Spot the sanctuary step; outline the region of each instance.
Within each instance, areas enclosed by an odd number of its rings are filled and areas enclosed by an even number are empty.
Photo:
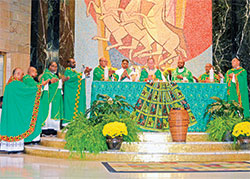
[[[141,142],[137,142],[129,143],[123,142],[122,146],[120,151],[110,151],[102,152],[98,154],[92,154],[87,152],[84,156],[84,160],[103,161],[121,161],[148,162],[173,161],[233,161],[250,160],[250,151],[239,151],[233,150],[233,142],[212,142],[208,141],[208,134],[204,133],[188,133],[186,143],[177,143],[172,141],[170,133],[146,132],[140,133],[140,138]],[[66,142],[64,138],[66,133],[58,132],[58,137],[42,137],[40,145],[29,145],[25,146],[25,151],[27,154],[47,157],[62,158],[67,158],[71,157],[73,159],[79,159],[82,157],[78,154],[74,153],[71,156],[69,151],[69,150],[64,149]]]
[[[144,162],[148,162],[181,161],[245,161],[250,159],[250,151],[237,151],[215,152],[196,152],[174,153],[167,153],[169,152],[161,153],[155,153],[133,152],[109,151],[105,152],[102,152],[98,154],[94,154],[86,153],[83,160],[96,161],[123,161]],[[70,158],[70,153],[68,150],[36,145],[30,146],[25,146],[25,151],[27,154],[46,157],[57,158],[61,158],[68,159],[66,158],[77,159],[81,159],[80,155],[72,155]]]
[[[161,142],[172,142],[171,134],[168,132],[143,132],[139,134],[140,141],[143,142],[156,142],[154,141]],[[203,132],[188,132],[187,135],[186,141],[189,142],[209,141],[208,140],[208,134]],[[65,135],[67,134],[60,131],[58,131],[57,136],[57,137],[61,139],[65,139]]]
[[[172,142],[165,142],[152,141],[148,142],[134,142],[130,143],[124,142],[122,144],[121,151],[128,152],[142,152],[157,153],[170,152],[168,153],[191,152],[203,152],[224,151],[228,151],[233,150],[232,146],[233,142],[188,142],[184,143]],[[47,137],[43,137],[41,141],[41,145],[48,147],[51,147],[59,149],[64,149],[66,142],[64,139],[55,138]]]

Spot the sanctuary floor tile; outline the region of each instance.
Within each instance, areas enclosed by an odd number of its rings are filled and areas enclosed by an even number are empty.
[[[111,173],[103,166],[101,162],[83,161],[85,160],[79,161],[67,159],[59,159],[31,156],[24,154],[13,154],[9,155],[0,153],[0,178],[39,178],[50,178],[55,179],[88,178],[86,179],[95,178],[99,178],[103,179],[108,178],[114,179],[121,178],[179,178],[183,179],[206,178],[244,178],[250,178],[250,172],[230,172],[224,173],[220,172],[210,173],[150,173]]]

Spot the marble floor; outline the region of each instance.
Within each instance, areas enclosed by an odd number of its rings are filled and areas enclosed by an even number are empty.
[[[186,173],[173,174],[163,173],[145,173],[119,174],[109,173],[100,162],[82,161],[78,161],[66,159],[58,159],[46,158],[21,154],[0,154],[0,177],[5,179],[10,178],[47,178],[51,179],[76,178],[85,178],[90,179],[99,178],[103,179],[107,178],[111,179],[112,178],[116,179],[119,178],[166,178],[189,179],[199,178],[200,179],[207,178],[211,179],[212,178],[229,178],[236,179],[234,178],[246,179],[250,179],[250,173]]]

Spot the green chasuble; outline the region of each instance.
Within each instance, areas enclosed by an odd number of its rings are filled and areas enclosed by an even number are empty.
[[[44,99],[42,100],[40,100],[40,108],[38,118],[35,129],[35,133],[34,131],[29,137],[25,138],[25,142],[30,142],[39,135],[42,131],[42,123],[44,122],[43,117],[42,111],[44,111],[43,109],[45,105],[43,103]],[[28,86],[32,87],[36,87],[39,83],[34,80],[31,76],[27,74],[23,78],[23,83],[27,85]],[[46,104],[48,105],[49,104],[45,103]]]
[[[27,76],[26,74],[23,78],[23,82],[27,85],[30,86],[34,86],[33,87],[37,85],[38,85],[38,81],[37,83],[31,76],[27,74]]]
[[[104,81],[104,68],[99,65],[99,66],[94,69],[93,74],[93,81]],[[112,76],[113,76],[114,80],[114,81],[118,81],[119,76],[118,75],[114,73]],[[108,81],[112,81],[112,79],[110,76]]]
[[[5,91],[3,101],[3,106],[1,119],[0,126],[0,140],[10,142],[16,142],[25,139],[25,141],[29,142],[39,135],[41,130],[39,129],[38,120],[42,120],[38,117],[41,93],[41,85],[36,86],[32,87],[28,86],[22,82],[17,80],[12,77],[8,84],[5,88]]]
[[[52,103],[51,114],[51,119],[58,120],[63,119],[63,106],[62,89],[59,89],[59,81],[55,82],[57,83],[53,83],[49,85],[49,90],[47,91],[43,91],[43,93],[41,99],[42,103],[40,104],[42,105],[41,108],[43,111],[43,115],[44,123],[49,116],[49,104]],[[43,74],[40,80],[41,82],[42,80],[46,81],[46,80],[54,78],[59,79],[58,76],[52,73],[47,69],[46,69]]]
[[[141,72],[139,81],[142,81],[140,82],[144,81],[148,81],[148,72],[144,67]],[[162,78],[162,74],[160,70],[158,68],[155,73],[154,72],[155,78],[154,79],[160,80],[164,80]]]
[[[225,76],[225,82],[227,83],[228,87],[227,96],[228,94],[228,100],[234,100],[238,102],[244,109],[244,117],[250,117],[249,110],[249,100],[248,91],[247,78],[247,74],[246,70],[241,67],[237,69],[232,69],[228,70]],[[234,75],[235,73],[235,82],[232,82],[232,79],[230,79],[229,75],[233,73]]]
[[[67,67],[64,75],[67,77],[71,77],[70,78],[69,80],[64,82],[64,118],[67,119],[63,121],[63,123],[67,123],[74,118],[75,118],[76,114],[81,112],[84,113],[85,113],[86,105],[86,96],[85,83],[85,79],[82,79],[82,73],[79,73],[72,69],[73,68]]]
[[[205,73],[201,75],[200,75],[199,79],[198,77],[199,82],[205,82],[206,80],[210,80],[209,74]],[[214,74],[214,81],[215,83],[219,83],[220,81],[220,77],[216,74]]]
[[[177,68],[172,73],[172,80],[170,81],[178,82],[182,82],[182,79],[178,79],[177,77],[178,75],[182,75],[183,77],[187,78],[188,82],[192,83],[193,81],[193,76],[191,72],[185,67],[184,66],[184,70],[181,72],[178,71],[181,69]]]
[[[124,80],[126,81],[126,79],[129,79],[127,77],[123,78],[121,78],[122,74],[120,76],[118,75],[119,76],[119,80],[121,81],[125,81]],[[126,70],[129,76],[130,76],[130,75],[132,71],[131,69],[127,68]],[[130,80],[132,81],[131,78]]]

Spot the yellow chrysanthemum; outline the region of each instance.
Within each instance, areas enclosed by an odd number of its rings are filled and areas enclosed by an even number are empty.
[[[118,136],[127,135],[128,133],[127,128],[125,124],[126,123],[118,122],[112,122],[107,124],[106,124],[103,129],[103,131],[102,131],[104,136],[109,136],[113,138]]]
[[[250,122],[240,122],[242,123],[237,123],[239,124],[235,125],[232,135],[236,137],[241,136],[239,135],[246,136],[250,136]]]

